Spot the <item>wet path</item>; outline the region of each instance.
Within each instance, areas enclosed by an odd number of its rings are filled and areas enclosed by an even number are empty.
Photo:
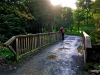
[[[38,53],[34,55],[31,55],[30,59],[29,59],[25,62],[23,64],[22,63],[20,67],[13,71],[7,74],[8,75],[90,75],[88,74],[84,71],[83,62],[83,55],[79,53],[78,52],[77,48],[81,45],[82,41],[81,37],[75,36],[66,36],[65,40],[55,43],[56,44],[51,45]]]

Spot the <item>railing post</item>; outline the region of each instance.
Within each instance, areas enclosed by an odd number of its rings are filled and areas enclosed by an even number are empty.
[[[90,48],[92,48],[91,43],[90,36],[83,31],[83,47],[84,51],[83,49],[84,53],[84,63],[85,69],[86,71],[88,67],[87,63],[86,59],[87,61],[87,50],[85,49]]]
[[[41,32],[39,35],[39,45],[41,48]]]
[[[18,50],[18,38],[16,38],[16,61],[20,60],[19,59]]]
[[[51,33],[49,33],[49,43],[51,43]]]

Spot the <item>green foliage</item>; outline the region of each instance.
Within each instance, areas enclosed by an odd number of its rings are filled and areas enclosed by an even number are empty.
[[[7,56],[11,55],[11,53],[9,49],[5,47],[0,46],[0,56]]]
[[[97,63],[93,65],[95,69],[100,69],[100,63]]]
[[[8,14],[6,15],[2,14],[1,13],[0,18],[2,21],[0,24],[0,34],[3,36],[0,36],[1,37],[2,37],[1,41],[4,41],[3,38],[10,38],[10,37],[15,35],[16,33],[16,35],[22,33],[23,33],[23,31],[22,27],[23,25],[21,27],[20,23],[21,25],[21,19],[13,14]],[[24,21],[24,23],[25,23],[25,22]]]
[[[1,19],[0,24],[0,33],[1,37],[0,35],[0,41],[4,42],[6,40],[15,35],[24,34],[26,33],[26,30],[28,26],[27,25],[29,20],[31,20],[35,19],[31,13],[29,12],[28,8],[23,2],[19,3],[16,2],[18,1],[11,2],[13,1],[8,2],[10,1],[3,1],[1,2],[0,3],[1,7],[0,8],[0,21]]]
[[[82,36],[81,30],[80,32],[79,32],[75,30],[70,31],[70,30],[67,29],[66,33],[67,35],[71,35]]]
[[[96,42],[96,38],[91,35],[90,36],[92,44],[95,44]]]
[[[49,0],[28,0],[30,1],[24,0],[18,0],[20,1],[12,0],[4,0],[0,1],[0,40],[3,41],[4,41],[15,35],[31,33],[50,32],[54,31],[59,31],[59,28],[62,27],[66,28],[70,31],[68,32],[74,34],[78,33],[83,30],[87,32],[88,34],[91,33],[92,30],[96,30],[95,28],[100,28],[99,17],[98,18],[100,11],[99,9],[95,9],[99,7],[100,1],[98,0],[94,1],[96,2],[92,2],[89,0],[85,0],[88,2],[85,6],[84,4],[84,0],[78,0],[77,4],[76,2],[77,8],[74,12],[71,8],[67,7],[62,7],[61,5],[53,6],[51,4]],[[72,33],[75,31],[77,33]],[[95,32],[98,33],[100,32]],[[97,14],[98,16],[96,16]]]
[[[71,31],[72,29],[73,22],[72,13],[73,15],[71,8],[66,8],[66,7],[64,8],[60,5],[56,6],[52,6],[50,2],[51,1],[45,0],[30,0],[32,1],[21,0],[17,1],[13,0],[8,0],[6,1],[1,1],[0,4],[1,5],[0,10],[0,33],[2,36],[1,36],[1,40],[2,42],[6,40],[15,35],[30,33],[37,33],[48,32],[52,32],[54,27],[58,32],[59,30],[59,29],[62,25],[65,28],[69,27]],[[5,37],[7,39],[3,39]],[[3,34],[5,36],[3,37]]]
[[[6,39],[5,35],[1,35],[0,33],[0,41],[4,41],[2,42],[6,41],[7,37]]]
[[[6,63],[9,63],[15,60],[14,54],[7,48],[2,46],[0,46],[0,55],[1,57],[5,57],[4,60],[5,58],[4,62]]]
[[[55,30],[54,28],[53,32],[57,32],[56,28]]]
[[[67,7],[68,8],[63,8],[62,11],[62,13],[61,13],[63,25],[61,25],[65,28],[70,28],[70,30],[72,30],[72,26],[74,21],[73,20],[73,16],[72,18],[73,14],[72,9]]]
[[[95,38],[94,42],[95,40],[99,45],[100,43],[100,30],[98,28],[97,30],[93,30],[91,33],[91,35]]]

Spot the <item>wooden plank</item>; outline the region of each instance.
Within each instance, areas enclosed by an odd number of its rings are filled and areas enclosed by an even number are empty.
[[[15,40],[16,36],[14,36],[11,38],[6,42],[3,44],[6,46],[10,44],[12,43],[10,42],[13,42]]]

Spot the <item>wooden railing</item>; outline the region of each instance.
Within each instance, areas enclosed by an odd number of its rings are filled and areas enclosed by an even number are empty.
[[[22,35],[14,36],[6,42],[3,44],[6,46],[11,50],[16,57],[16,60],[18,60],[22,57],[37,51],[38,50],[43,47],[50,44],[60,40],[61,38],[61,34],[59,32],[55,33],[51,32],[52,33],[42,33],[36,34],[26,35]]]
[[[83,31],[83,45],[84,45],[83,49],[86,50],[86,48],[91,48],[92,47],[91,44],[91,40],[89,35]]]
[[[85,69],[87,66],[86,62],[87,58],[87,48],[92,48],[90,36],[86,33],[83,31],[82,36],[83,34],[83,47],[84,57],[84,61]]]

